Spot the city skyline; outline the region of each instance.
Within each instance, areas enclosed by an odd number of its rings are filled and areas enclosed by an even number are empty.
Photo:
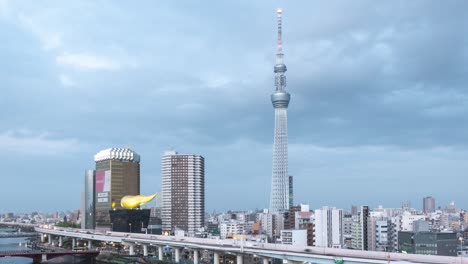
[[[7,40],[0,51],[0,86],[3,92],[0,102],[0,145],[3,170],[2,185],[13,187],[0,191],[0,199],[5,200],[16,195],[24,199],[2,206],[1,211],[56,211],[79,208],[84,170],[93,166],[92,156],[100,149],[129,146],[141,155],[141,193],[151,193],[161,190],[160,160],[165,150],[171,146],[186,153],[197,153],[206,157],[206,211],[249,208],[268,208],[271,174],[273,117],[268,97],[273,86],[271,70],[275,60],[276,8],[282,6],[287,14],[284,45],[290,90],[295,102],[289,109],[289,173],[294,176],[294,203],[308,203],[314,209],[326,205],[345,208],[355,205],[399,207],[403,201],[410,201],[415,208],[422,208],[421,198],[428,196],[436,198],[436,208],[455,200],[458,207],[468,208],[468,202],[464,189],[449,187],[466,179],[468,152],[468,94],[466,89],[468,62],[468,34],[463,26],[468,20],[464,14],[468,3],[384,2],[335,3],[319,2],[284,3],[276,2],[192,4],[142,2],[138,5],[105,2],[81,4],[49,2],[42,4],[0,0],[0,30]]]

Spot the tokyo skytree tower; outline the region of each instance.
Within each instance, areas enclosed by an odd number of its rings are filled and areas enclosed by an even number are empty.
[[[289,187],[288,164],[288,147],[287,124],[287,109],[290,99],[290,94],[286,92],[286,78],[285,73],[287,70],[286,66],[283,61],[282,40],[282,9],[277,9],[278,31],[278,48],[276,56],[276,63],[274,67],[276,91],[271,96],[271,100],[274,108],[275,116],[274,144],[273,151],[273,163],[270,202],[270,212],[272,213],[285,211],[289,209]]]

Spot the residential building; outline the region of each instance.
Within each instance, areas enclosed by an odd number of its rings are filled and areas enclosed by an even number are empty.
[[[368,251],[388,251],[388,222],[387,220],[372,218],[370,217],[368,221]]]
[[[343,213],[342,209],[337,209],[333,207],[323,207],[320,209],[315,209],[315,246],[320,247],[341,248],[343,245],[343,232],[342,225]]]
[[[162,158],[162,231],[171,233],[177,230],[184,230],[188,236],[195,236],[196,232],[204,226],[205,202],[205,168],[204,159],[201,155],[187,154],[179,154],[173,150],[165,152]]]
[[[232,238],[237,235],[243,235],[244,233],[244,226],[245,226],[244,222],[237,220],[232,220],[221,223],[219,226],[220,234],[221,239]]]

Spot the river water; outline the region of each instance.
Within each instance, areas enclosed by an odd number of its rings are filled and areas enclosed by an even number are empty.
[[[0,251],[15,250],[27,250],[25,243],[27,242],[27,238],[0,238]],[[73,257],[69,256],[67,257],[61,257],[57,258],[47,261],[47,263],[59,264],[72,263],[80,264],[89,263],[89,260],[82,259],[78,257]],[[33,264],[32,259],[27,258],[10,257],[12,258],[0,258],[0,264]],[[20,245],[21,242],[21,247]]]

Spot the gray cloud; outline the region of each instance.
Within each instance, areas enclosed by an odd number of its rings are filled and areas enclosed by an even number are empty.
[[[35,135],[47,130],[60,140],[74,139],[73,144],[88,144],[85,152],[63,153],[63,157],[31,162],[47,172],[47,181],[62,180],[63,173],[51,171],[54,163],[60,162],[73,186],[63,185],[72,195],[58,202],[57,208],[78,207],[83,170],[93,166],[92,157],[101,148],[113,146],[131,146],[142,155],[143,192],[152,192],[160,186],[160,154],[171,145],[181,152],[196,152],[206,156],[208,209],[267,207],[271,170],[271,152],[273,132],[273,110],[268,96],[273,90],[273,68],[275,48],[275,9],[278,4],[265,1],[207,4],[160,2],[148,2],[129,5],[110,2],[76,3],[49,2],[40,6],[18,2],[8,2],[8,15],[1,16],[1,34],[10,40],[0,51],[0,85],[4,96],[0,97],[0,132],[28,129]],[[289,90],[292,96],[289,114],[290,170],[298,182],[297,201],[310,201],[313,207],[329,204],[347,207],[349,202],[381,201],[384,205],[398,206],[403,198],[419,202],[421,195],[432,194],[444,202],[453,199],[463,202],[463,193],[436,190],[442,177],[460,180],[465,169],[462,160],[467,150],[468,135],[467,130],[468,93],[466,89],[468,65],[466,2],[458,1],[443,4],[424,1],[352,2],[334,1],[312,2],[284,2],[284,46]],[[26,179],[32,170],[10,171]],[[391,187],[401,189],[401,195],[395,196]],[[17,160],[31,159],[15,153]],[[29,206],[39,206],[46,197]],[[417,192],[413,187],[416,183],[422,186]],[[358,190],[364,186],[369,192]]]

